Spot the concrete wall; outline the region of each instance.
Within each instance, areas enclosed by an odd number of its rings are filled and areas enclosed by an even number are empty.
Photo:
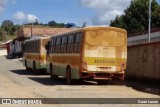
[[[159,82],[160,78],[160,42],[153,42],[155,43],[145,44],[138,45],[132,46],[128,46],[127,68],[126,75],[127,78],[131,77],[140,78],[138,79],[142,78],[145,78],[154,80],[158,80]]]

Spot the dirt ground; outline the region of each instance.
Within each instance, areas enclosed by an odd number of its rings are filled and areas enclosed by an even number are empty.
[[[81,82],[71,85],[67,85],[65,79],[60,78],[60,79],[55,80],[51,80],[49,75],[45,74],[38,75],[33,73],[33,72],[26,71],[22,64],[22,62],[18,59],[6,59],[4,55],[0,56],[0,98],[160,98],[160,95],[147,93],[142,91],[137,90],[124,84],[116,84],[112,83],[109,85],[97,85],[96,82],[87,82],[85,81]],[[81,107],[106,107],[106,106],[110,107],[114,106],[115,107],[124,107],[122,106],[131,107],[135,107],[139,106],[148,107],[160,107],[160,105],[156,104],[153,105],[149,104],[53,104],[47,105],[0,105],[0,107],[15,107],[19,106],[26,107],[36,106],[41,107],[47,106],[48,107],[52,106],[53,107],[72,107],[76,106]]]

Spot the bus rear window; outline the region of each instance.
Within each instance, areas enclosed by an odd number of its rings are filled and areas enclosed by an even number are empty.
[[[88,31],[85,33],[86,37],[86,43],[90,45],[97,46],[121,46],[125,44],[126,39],[126,35],[124,33],[113,31],[109,31],[102,30],[98,31]]]

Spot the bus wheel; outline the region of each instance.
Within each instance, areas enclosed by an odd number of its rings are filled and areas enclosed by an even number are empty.
[[[25,64],[27,72],[28,71],[32,71],[32,69],[28,67],[27,66],[27,61],[25,59]]]
[[[106,85],[110,83],[110,80],[97,80],[97,84],[100,85]]]
[[[25,59],[25,65],[27,68],[27,61]]]
[[[31,69],[28,67],[26,67],[26,70],[29,71]]]
[[[66,73],[66,77],[67,83],[68,85],[72,84],[71,73],[71,69],[68,67],[67,66]]]
[[[32,68],[33,72],[37,74],[38,72],[36,68],[36,65],[34,61],[33,66],[33,70]]]
[[[50,75],[51,79],[58,79],[58,76],[56,75],[54,75],[53,67],[54,66],[50,65]]]

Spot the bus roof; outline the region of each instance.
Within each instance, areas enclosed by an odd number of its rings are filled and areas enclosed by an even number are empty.
[[[121,32],[126,33],[128,32],[124,29],[115,27],[103,26],[92,26],[88,27],[85,27],[84,30],[96,30],[100,29],[111,30]]]
[[[119,28],[115,27],[101,26],[88,26],[90,27],[81,28],[74,30],[63,33],[55,34],[57,35],[52,35],[51,38],[56,36],[63,35],[70,33],[74,32],[72,33],[76,32],[79,32],[89,30],[95,30],[102,29],[114,31],[121,32],[127,34],[127,31],[124,29]]]

